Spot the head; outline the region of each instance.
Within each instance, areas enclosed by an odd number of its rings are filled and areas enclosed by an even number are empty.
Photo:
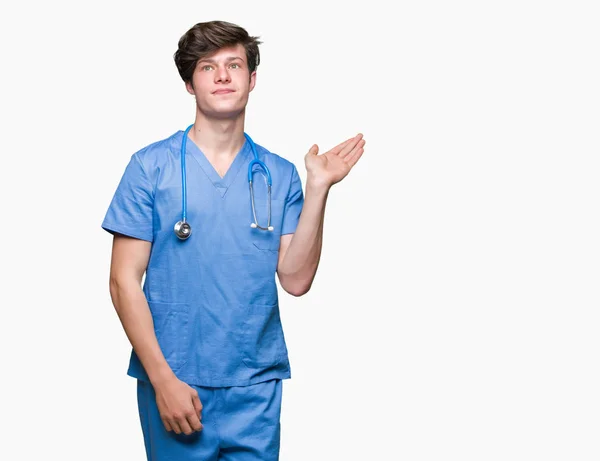
[[[256,70],[260,61],[258,37],[251,37],[246,30],[234,24],[223,21],[211,21],[196,24],[180,38],[177,50],[174,55],[175,64],[188,92],[194,95],[199,109],[214,116],[222,116],[229,117],[245,108],[249,94],[256,84]]]

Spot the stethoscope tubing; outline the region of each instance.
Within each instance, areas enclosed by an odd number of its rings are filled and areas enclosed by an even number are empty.
[[[253,153],[254,159],[250,161],[248,168],[248,180],[250,191],[252,209],[254,220],[250,227],[272,231],[271,220],[271,194],[272,178],[269,170],[265,163],[259,160],[255,144],[251,137],[247,133],[243,133],[250,145]],[[254,165],[258,165],[265,173],[267,178],[268,194],[268,220],[267,227],[263,227],[259,225],[256,215],[253,187],[253,169]],[[187,222],[187,184],[186,159],[187,143],[188,133],[195,124],[190,124],[184,132],[181,147],[181,153],[182,197],[182,220],[175,225],[175,232],[178,238],[185,240],[191,235],[191,227]],[[185,231],[180,230],[185,228]]]
[[[187,201],[186,164],[186,148],[187,144],[188,134],[190,130],[194,125],[192,123],[185,131],[183,137],[181,151],[181,162],[182,184],[182,221],[186,223],[187,213]]]

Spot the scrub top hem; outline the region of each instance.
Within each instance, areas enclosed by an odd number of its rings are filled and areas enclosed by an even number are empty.
[[[193,376],[188,376],[176,374],[177,378],[189,385],[192,385],[204,387],[215,387],[219,388],[224,387],[240,387],[252,385],[275,379],[279,379],[283,380],[287,379],[291,379],[291,372],[289,368],[284,371],[280,370],[261,374],[260,377],[237,379],[221,379],[217,380],[203,379]],[[137,373],[131,370],[128,370],[127,375],[133,378],[148,382],[150,382],[146,375]]]

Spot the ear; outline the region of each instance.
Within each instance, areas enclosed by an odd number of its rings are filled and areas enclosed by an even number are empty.
[[[254,88],[256,84],[256,78],[257,72],[255,71],[253,71],[250,76],[250,80],[249,91],[250,93]]]
[[[189,82],[185,82],[185,85],[187,92],[193,95],[195,94],[194,91],[193,85],[191,81],[187,81]]]

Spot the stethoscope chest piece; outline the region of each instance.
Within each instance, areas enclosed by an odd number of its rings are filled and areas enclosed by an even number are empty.
[[[177,237],[181,240],[185,240],[191,236],[192,230],[190,224],[185,221],[179,221],[175,224],[174,229],[175,233]]]

